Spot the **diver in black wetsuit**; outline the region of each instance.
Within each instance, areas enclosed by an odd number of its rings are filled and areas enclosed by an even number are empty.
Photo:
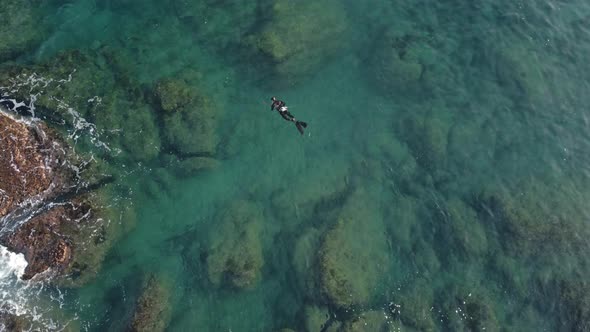
[[[271,107],[271,111],[276,109],[283,118],[288,121],[293,122],[294,122],[298,130],[301,134],[302,136],[304,133],[304,128],[308,127],[306,122],[296,120],[294,116],[289,112],[287,107],[284,101],[279,100],[272,96],[271,100],[272,102]]]

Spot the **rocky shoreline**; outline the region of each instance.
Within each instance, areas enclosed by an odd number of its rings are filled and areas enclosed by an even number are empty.
[[[28,264],[22,279],[30,279],[41,273],[48,273],[52,276],[78,278],[85,272],[78,262],[83,251],[77,248],[76,244],[87,242],[91,239],[97,244],[104,242],[104,234],[97,233],[94,238],[79,239],[89,231],[83,228],[100,229],[107,222],[106,213],[100,207],[97,192],[108,180],[94,178],[95,182],[81,181],[81,177],[88,178],[89,173],[83,173],[84,167],[79,156],[74,155],[66,143],[62,141],[57,133],[40,122],[16,117],[0,109],[0,191],[0,221],[2,225],[0,236],[0,244],[14,253],[23,253]]]

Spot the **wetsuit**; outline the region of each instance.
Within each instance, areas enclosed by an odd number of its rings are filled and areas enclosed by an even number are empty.
[[[288,108],[286,106],[285,102],[280,100],[274,100],[271,106],[271,110],[275,110],[276,109],[283,118],[288,121],[295,122],[296,122],[296,120],[292,114],[288,112]]]
[[[285,102],[272,97],[271,111],[276,109],[283,118],[284,119],[288,121],[293,122],[295,123],[298,130],[302,135],[303,133],[303,129],[307,127],[306,123],[301,121],[297,121],[293,115],[289,112]]]

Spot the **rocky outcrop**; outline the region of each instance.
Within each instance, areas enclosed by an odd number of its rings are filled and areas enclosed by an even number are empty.
[[[13,332],[18,332],[30,329],[27,325],[28,325],[22,317],[10,313],[3,310],[4,308],[0,306],[0,331]]]
[[[18,121],[4,113],[0,113],[0,219],[15,210],[32,204],[37,200],[56,192],[57,183],[62,182],[65,175],[59,173],[57,166],[64,155],[58,147],[52,146],[53,142],[47,137],[43,126],[38,124],[30,125],[22,121]]]
[[[371,303],[379,292],[378,287],[390,266],[391,259],[388,255],[388,245],[383,230],[383,222],[382,217],[375,206],[375,200],[371,194],[363,189],[358,189],[348,198],[346,203],[340,211],[336,222],[323,236],[318,254],[319,266],[319,279],[320,293],[324,296],[324,301],[335,308],[346,309],[365,306]]]
[[[160,332],[165,330],[171,318],[170,293],[169,286],[161,280],[152,275],[147,280],[145,284],[141,295],[137,302],[135,312],[132,321],[128,330],[132,332]]]
[[[157,157],[161,149],[160,135],[154,111],[147,102],[140,85],[126,69],[126,58],[116,51],[105,47],[92,51],[73,50],[61,53],[54,58],[38,65],[28,66],[15,65],[3,67],[0,71],[0,95],[30,105],[34,97],[35,115],[51,125],[65,126],[76,133],[85,133],[89,135],[79,135],[81,140],[89,139],[91,144],[101,146],[103,150],[111,152],[109,157],[116,156],[118,160],[148,161]],[[112,163],[118,165],[124,163]]]
[[[55,230],[59,229],[69,217],[79,217],[79,213],[85,211],[74,205],[70,205],[67,209],[63,206],[59,206],[45,213],[33,218],[18,228],[16,232],[9,235],[3,243],[13,251],[23,253],[28,264],[22,279],[30,279],[35,275],[51,268],[56,269],[63,269],[68,266],[71,261],[72,255],[72,246],[69,240],[56,234]]]
[[[112,179],[91,175],[92,170],[74,155],[65,143],[60,140],[55,133],[42,124],[31,120],[19,119],[0,111],[0,220],[3,226],[0,232],[0,243],[11,251],[24,254],[28,263],[23,278],[29,279],[40,273],[48,271],[60,276],[68,275],[74,283],[82,282],[97,269],[106,251],[108,234],[111,229],[108,212],[100,207],[104,192],[96,191]]]
[[[319,1],[312,1],[308,0],[300,1],[276,0],[273,5],[269,8],[271,20],[264,25],[260,31],[244,39],[246,43],[266,61],[261,61],[270,64],[273,84],[278,82],[287,85],[296,84],[308,75],[312,75],[323,64],[337,53],[346,43],[345,35],[349,25],[346,13],[340,2],[331,0]]]
[[[42,11],[40,9],[41,5],[40,1],[5,0],[0,7],[0,15],[3,19],[0,28],[0,61],[2,61],[16,57],[29,50],[38,44],[42,40],[44,31]]]
[[[262,220],[262,212],[257,205],[247,201],[237,201],[229,205],[222,214],[218,222],[220,227],[214,230],[211,239],[212,239],[207,259],[207,265],[209,280],[216,285],[224,285],[240,289],[253,287],[260,278],[261,270],[264,263],[260,235]]]
[[[218,111],[206,95],[202,94],[184,80],[164,79],[156,84],[155,93],[163,119],[163,137],[169,149],[180,156],[210,156],[215,154],[218,141],[216,130],[217,124]]]

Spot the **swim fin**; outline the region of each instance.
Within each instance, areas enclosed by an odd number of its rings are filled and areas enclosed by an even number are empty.
[[[298,121],[295,123],[297,128],[301,135],[305,134],[304,133],[304,128],[308,127],[307,126],[307,123],[300,121]]]

